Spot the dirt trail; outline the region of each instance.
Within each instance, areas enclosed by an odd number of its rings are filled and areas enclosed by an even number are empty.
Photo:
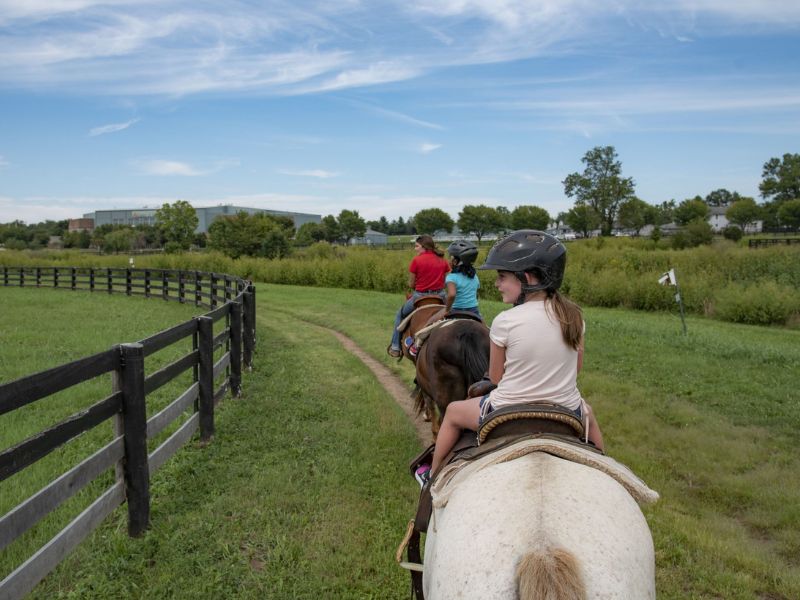
[[[406,385],[385,366],[362,350],[353,340],[343,334],[332,329],[324,328],[335,336],[347,350],[361,360],[373,373],[377,379],[395,401],[402,409],[415,426],[419,440],[424,448],[432,443],[431,425],[420,416],[416,415],[413,404],[413,400]]]

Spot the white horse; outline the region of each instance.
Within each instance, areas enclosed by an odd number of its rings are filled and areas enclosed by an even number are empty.
[[[617,480],[598,470],[541,452],[533,452],[499,464],[491,464],[457,474],[448,484],[433,488],[434,508],[425,543],[423,586],[426,600],[439,600],[456,598],[546,600],[619,599],[642,600],[655,598],[655,570],[653,542],[647,523],[637,503]],[[649,490],[652,502],[658,495]]]

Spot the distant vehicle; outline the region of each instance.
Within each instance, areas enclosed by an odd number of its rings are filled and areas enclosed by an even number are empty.
[[[577,235],[575,233],[571,232],[566,232],[556,236],[560,239],[564,241],[571,241],[577,239]]]

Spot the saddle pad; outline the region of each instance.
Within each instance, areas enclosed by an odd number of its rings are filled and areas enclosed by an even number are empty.
[[[419,330],[416,334],[414,343],[419,349],[425,341],[435,329],[451,325],[456,321],[450,320],[440,320]]]
[[[624,487],[635,500],[642,505],[656,502],[659,498],[659,494],[651,489],[626,466],[612,458],[572,444],[552,439],[537,438],[523,440],[500,449],[474,461],[458,461],[445,466],[432,483],[431,490],[434,509],[446,506],[451,492],[466,478],[478,471],[489,466],[509,461],[533,452],[545,452],[557,457],[597,469],[613,478]]]
[[[444,304],[427,304],[414,309],[411,313],[404,318],[396,328],[397,331],[402,332],[407,326],[414,314],[418,312],[418,311],[434,309],[439,310],[443,308]]]

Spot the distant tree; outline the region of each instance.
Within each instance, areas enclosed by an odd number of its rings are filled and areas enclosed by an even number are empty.
[[[325,231],[320,224],[312,222],[307,222],[300,226],[295,236],[295,243],[300,246],[307,246],[325,239]]]
[[[728,208],[725,214],[728,221],[740,227],[744,231],[750,223],[754,222],[760,217],[761,210],[753,198],[743,197]]]
[[[255,214],[251,215],[244,211],[240,211],[235,215],[220,215],[209,226],[208,235],[209,239],[208,244],[212,249],[218,250],[233,258],[238,258],[245,255],[250,256],[263,256],[264,246],[270,232],[275,231],[282,232],[275,222],[263,214]]]
[[[546,210],[540,207],[533,205],[519,205],[510,213],[510,222],[511,228],[515,230],[522,229],[529,229],[544,230],[548,228],[550,221],[550,216]]]
[[[388,221],[385,216],[381,216],[378,221],[367,221],[367,227],[374,230],[379,232],[388,234],[390,225]]]
[[[514,229],[512,224],[511,213],[506,206],[497,206],[496,208],[497,212],[502,220],[503,225],[498,231],[498,233],[504,233]]]
[[[630,229],[635,231],[635,235],[639,235],[640,230],[646,225],[655,223],[655,208],[635,196],[621,202],[618,213],[618,222],[625,228]]]
[[[613,146],[598,147],[587,152],[581,160],[586,166],[582,174],[576,172],[567,176],[563,183],[566,196],[575,198],[575,205],[586,205],[592,208],[599,217],[602,235],[611,235],[619,205],[634,193],[634,183],[632,178],[622,178],[621,173],[621,162],[617,160],[617,155]]]
[[[781,224],[794,229],[800,228],[800,199],[786,200],[780,207],[778,211],[778,217]]]
[[[591,231],[597,228],[599,224],[599,218],[596,212],[589,206],[584,204],[580,204],[575,206],[566,213],[565,217],[565,221],[572,230],[580,233],[585,237],[589,237]]]
[[[674,220],[674,214],[676,207],[675,199],[671,199],[671,200],[663,202],[655,206],[654,219],[654,224],[658,226],[673,222]]]
[[[685,200],[678,205],[674,211],[674,219],[677,224],[684,226],[697,219],[705,220],[708,216],[709,212],[709,207],[699,195],[694,198]]]
[[[722,232],[724,238],[735,242],[738,241],[743,237],[743,233],[742,229],[734,225],[727,225]]]
[[[722,188],[713,191],[706,195],[705,200],[704,200],[708,206],[713,206],[718,207],[723,206],[728,206],[739,199],[740,199],[740,195],[736,192],[731,192],[726,189]]]
[[[562,225],[566,224],[566,220],[567,214],[566,212],[559,212],[555,219],[555,222],[558,227],[562,226]]]
[[[321,222],[321,226],[324,233],[324,240],[330,243],[336,242],[340,239],[341,235],[339,224],[335,216],[332,215],[328,215],[323,217]]]
[[[460,230],[465,233],[473,233],[477,238],[479,243],[484,235],[504,230],[506,225],[504,217],[494,208],[489,207],[485,205],[468,205],[464,206],[458,217],[457,223]]]
[[[437,231],[444,230],[448,233],[452,231],[454,224],[453,219],[444,211],[438,208],[421,209],[413,218],[416,230],[420,234],[427,234],[432,235]]]
[[[288,216],[265,214],[263,215],[270,220],[288,237],[293,237],[295,234],[295,227],[293,218]]]
[[[366,231],[366,224],[363,218],[360,217],[358,211],[345,210],[341,211],[337,219],[341,238],[346,245],[352,238],[364,236]]]
[[[279,259],[288,256],[290,249],[289,242],[285,230],[280,227],[275,227],[267,232],[261,247],[259,255],[269,259]]]
[[[711,244],[713,237],[713,231],[710,224],[702,218],[697,218],[690,222],[672,238],[671,242],[673,248],[680,249],[688,247],[693,247],[705,244]]]
[[[762,172],[762,181],[759,186],[762,197],[766,199],[771,199],[779,205],[786,201],[800,198],[800,154],[793,154],[785,153],[781,159],[772,158],[764,164]]]
[[[195,210],[187,201],[179,200],[171,204],[165,203],[155,214],[155,220],[157,227],[161,230],[166,241],[176,243],[181,249],[188,250],[191,244],[199,221]]]
[[[84,249],[89,248],[91,241],[91,237],[88,231],[84,230],[79,232],[77,231],[66,232],[63,237],[64,247],[67,248],[77,248]]]
[[[105,235],[103,249],[105,252],[112,253],[127,252],[132,249],[136,238],[136,233],[132,228],[126,227],[111,232]]]

